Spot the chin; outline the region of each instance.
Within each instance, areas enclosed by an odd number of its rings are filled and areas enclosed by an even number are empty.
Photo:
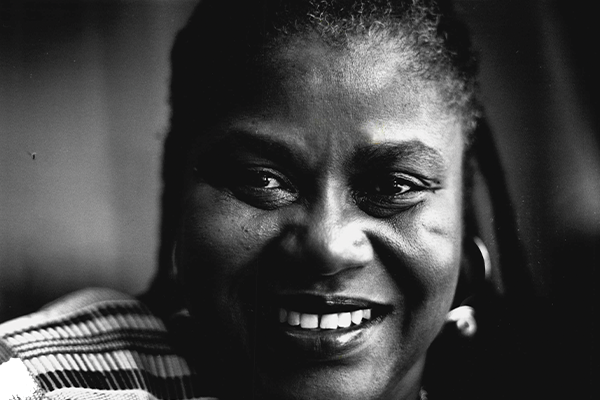
[[[325,400],[341,399],[350,400],[401,398],[402,388],[419,388],[423,363],[416,349],[402,349],[402,338],[389,332],[400,332],[401,316],[383,307],[362,323],[339,329],[303,329],[283,323],[270,311],[259,308],[250,311],[246,310],[246,329],[238,331],[237,342],[244,344],[246,354],[250,355],[249,370],[239,372],[247,383],[236,386],[247,393],[233,393],[232,398],[250,398],[268,400],[302,399]],[[413,377],[417,377],[416,386]],[[252,376],[252,382],[247,381]]]

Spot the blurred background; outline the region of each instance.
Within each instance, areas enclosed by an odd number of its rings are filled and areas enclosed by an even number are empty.
[[[175,34],[185,23],[195,3],[191,1],[0,1],[0,320],[27,312],[60,295],[87,286],[108,286],[130,293],[138,293],[146,287],[153,273],[157,253],[160,185],[159,180],[162,140],[168,128],[169,53]]]
[[[169,52],[175,33],[182,27],[196,2],[181,1],[63,1],[0,0],[0,321],[28,312],[63,294],[86,286],[109,286],[135,295],[146,287],[155,269],[158,239],[159,179],[162,140],[168,127]],[[557,340],[569,341],[577,357],[574,362],[598,366],[590,354],[596,352],[597,320],[600,219],[600,110],[598,96],[600,63],[596,57],[598,33],[595,13],[570,2],[545,1],[458,0],[455,5],[471,29],[475,46],[481,57],[481,87],[485,105],[505,165],[509,187],[516,208],[520,232],[535,281],[537,298],[549,306],[557,325]]]

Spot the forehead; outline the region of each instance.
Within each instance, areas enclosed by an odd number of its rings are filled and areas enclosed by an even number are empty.
[[[279,108],[278,112],[287,111],[290,117],[302,118],[308,108],[313,116],[316,106],[330,117],[338,115],[352,116],[354,120],[375,121],[393,121],[397,123],[415,122],[421,124],[439,121],[456,120],[456,116],[445,107],[437,82],[423,80],[413,72],[409,55],[399,50],[397,43],[391,40],[358,38],[350,41],[343,46],[333,46],[325,43],[318,37],[309,35],[291,39],[270,49],[258,64],[257,73],[261,75],[258,100],[256,104],[262,106],[266,103],[271,107]]]
[[[384,89],[394,83],[398,83],[398,74],[402,74],[402,56],[395,51],[393,43],[389,40],[385,41],[368,42],[365,38],[351,41],[342,46],[336,46],[328,45],[314,35],[309,35],[301,37],[296,37],[277,47],[271,53],[271,59],[290,77],[296,78],[312,86],[317,86],[330,83],[335,83],[348,90],[366,95]]]
[[[399,52],[390,41],[375,41],[357,40],[344,46],[332,46],[314,37],[296,37],[271,47],[237,76],[232,76],[223,94],[227,99],[214,116],[216,128],[200,139],[205,145],[228,132],[243,132],[290,144],[317,159],[321,159],[327,154],[351,154],[355,147],[394,142],[419,141],[443,154],[463,143],[462,127],[458,118],[445,107],[435,82],[427,82],[413,74],[407,56]]]

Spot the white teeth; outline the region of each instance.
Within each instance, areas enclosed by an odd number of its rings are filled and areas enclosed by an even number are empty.
[[[351,313],[351,319],[352,323],[356,324],[360,324],[363,318],[363,310],[356,310]]]
[[[280,323],[282,323],[286,322],[288,317],[288,313],[285,309],[281,308],[279,310],[279,319]]]
[[[322,329],[336,329],[338,326],[338,314],[326,314],[321,316],[319,327]]]
[[[299,326],[304,329],[317,329],[317,328],[330,330],[340,328],[346,328],[352,325],[359,325],[362,321],[371,319],[371,309],[355,310],[356,311],[321,315],[305,313],[301,313],[294,311],[290,311],[280,308],[279,311],[279,319],[280,323],[286,323],[291,326]]]
[[[296,326],[300,325],[300,313],[293,311],[289,311],[291,312],[288,312],[287,320],[288,324],[292,326]]]
[[[300,324],[301,328],[309,329],[313,329],[318,328],[319,324],[319,320],[318,315],[314,314],[304,314],[304,313],[300,315]]]
[[[371,309],[367,309],[363,310],[363,318],[366,319],[371,319]]]
[[[346,313],[342,313],[338,314],[338,326],[343,328],[348,327],[351,325],[351,316],[350,312],[344,312]]]

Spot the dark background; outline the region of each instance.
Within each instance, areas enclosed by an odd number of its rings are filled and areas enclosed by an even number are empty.
[[[155,266],[158,237],[159,176],[162,139],[168,126],[168,54],[176,31],[183,25],[195,3],[191,1],[36,1],[0,0],[0,322],[35,309],[62,294],[90,285],[107,286],[135,294],[146,288]],[[574,2],[538,1],[459,0],[456,7],[469,25],[481,57],[481,86],[484,102],[505,165],[509,189],[516,208],[520,233],[535,280],[536,297],[549,311],[552,331],[548,333],[557,348],[548,348],[549,358],[563,357],[559,364],[585,394],[598,368],[597,321],[600,216],[599,75],[597,18],[595,12]]]

